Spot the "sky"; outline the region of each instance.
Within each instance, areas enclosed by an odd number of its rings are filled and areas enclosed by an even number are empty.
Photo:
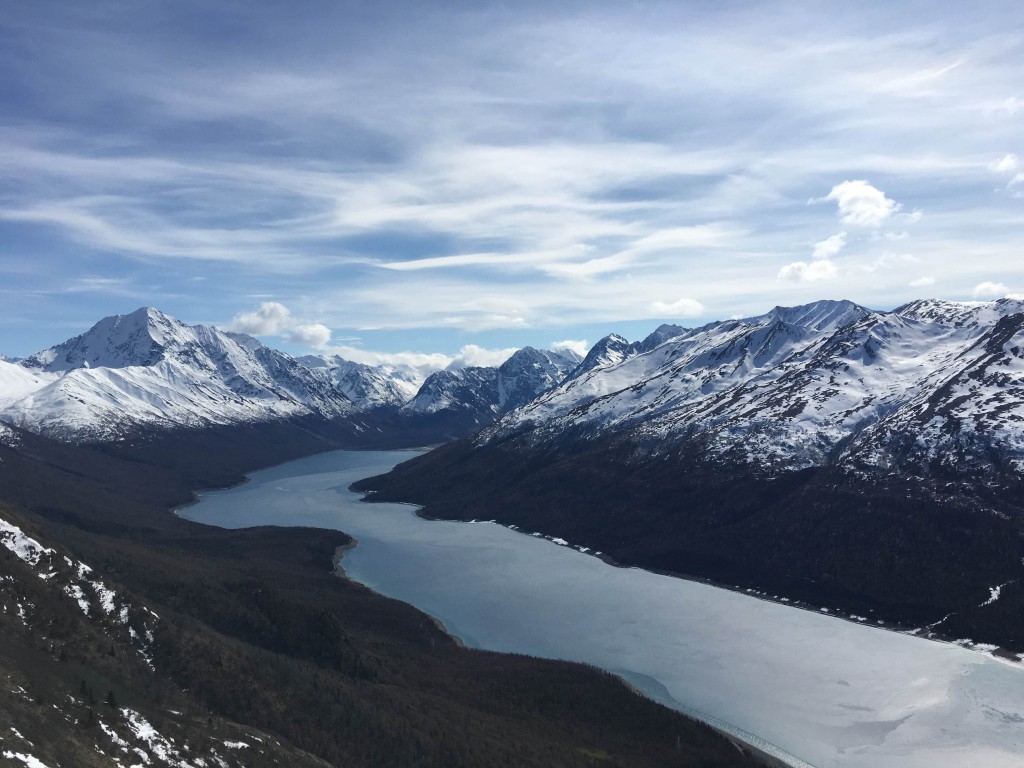
[[[102,317],[152,305],[184,321],[248,332],[293,355],[324,351],[363,361],[494,362],[520,345],[585,347],[611,332],[640,339],[663,321],[691,326],[824,298],[845,298],[881,310],[921,297],[977,301],[1024,294],[1024,4],[991,2],[775,3],[705,2],[266,2],[261,0],[0,2],[0,354],[27,355],[82,332]]]

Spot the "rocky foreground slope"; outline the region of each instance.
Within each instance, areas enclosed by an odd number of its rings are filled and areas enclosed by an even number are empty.
[[[570,664],[468,650],[457,646],[429,617],[333,574],[333,558],[351,539],[341,532],[308,528],[221,529],[189,523],[167,510],[188,500],[190,487],[233,481],[226,455],[192,452],[187,476],[136,453],[124,460],[110,455],[109,446],[87,447],[54,441],[14,428],[4,428],[0,442],[0,765],[34,768],[141,766],[176,768],[253,768],[334,766],[384,768],[415,765],[484,768],[504,766],[754,766],[759,764],[709,729],[638,696],[609,675]]]

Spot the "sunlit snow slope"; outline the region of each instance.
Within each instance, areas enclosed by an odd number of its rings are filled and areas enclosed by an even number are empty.
[[[797,468],[839,463],[883,469],[909,458],[922,462],[956,462],[959,467],[993,448],[1006,455],[1019,471],[1024,463],[1024,302],[1005,299],[979,305],[919,300],[890,312],[875,312],[849,302],[822,301],[796,308],[777,308],[762,316],[682,330],[659,343],[631,345],[614,335],[601,341],[579,368],[560,385],[504,418],[481,437],[485,441],[527,429],[540,442],[570,430],[594,433],[628,432],[632,439],[654,451],[678,438],[700,439],[711,453],[765,467]]]

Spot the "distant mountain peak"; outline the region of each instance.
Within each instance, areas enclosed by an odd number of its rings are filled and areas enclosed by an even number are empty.
[[[99,321],[83,334],[27,358],[24,365],[52,372],[70,371],[79,368],[120,368],[138,365],[151,365],[162,358],[165,346],[176,337],[185,326],[173,318],[151,307],[142,307],[128,314],[108,316]]]
[[[768,313],[768,317],[780,320],[785,323],[821,331],[841,326],[868,316],[872,311],[849,300],[821,300],[791,307],[776,306]]]

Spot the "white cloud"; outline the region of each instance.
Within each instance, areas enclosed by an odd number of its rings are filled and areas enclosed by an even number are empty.
[[[470,344],[462,347],[446,367],[450,369],[481,366],[499,366],[519,349],[515,347],[500,349],[490,349]]]
[[[236,314],[229,327],[230,331],[257,336],[285,336],[291,343],[322,349],[330,343],[331,330],[323,324],[302,322],[294,317],[286,306],[278,302],[262,302],[257,309],[253,311]]]
[[[289,341],[295,344],[312,347],[319,349],[323,348],[330,342],[331,336],[331,330],[322,324],[317,323],[298,325],[290,329],[287,335]]]
[[[845,247],[847,235],[846,232],[840,232],[814,244],[812,258],[817,259],[829,259],[835,256]]]
[[[999,298],[1004,296],[1009,293],[1009,289],[1005,284],[991,281],[987,281],[977,284],[973,291],[974,298]]]
[[[828,195],[821,200],[836,202],[842,223],[852,226],[878,228],[895,213],[899,210],[900,205],[885,196],[883,192],[864,180],[848,180],[834,186]]]
[[[479,366],[496,366],[501,364],[517,351],[516,347],[493,349],[470,344],[463,346],[456,354],[411,352],[413,351],[390,352],[375,351],[349,345],[336,345],[324,348],[322,352],[329,355],[336,355],[351,361],[374,366],[389,366],[408,369],[413,369],[423,377],[440,370]]]
[[[837,273],[837,268],[833,261],[823,259],[808,263],[801,261],[794,262],[781,268],[776,279],[801,283],[822,281],[832,279]]]
[[[690,298],[681,298],[673,302],[666,302],[658,301],[652,302],[651,307],[654,312],[662,316],[671,317],[695,317],[699,316],[703,313],[705,308],[700,302]]]
[[[453,356],[440,353],[426,353],[407,351],[390,353],[370,350],[348,345],[336,345],[324,348],[322,352],[329,355],[336,355],[351,361],[373,366],[384,365],[412,368],[425,376],[432,372],[444,369],[453,361]]]
[[[257,336],[262,335],[279,335],[284,331],[290,328],[294,322],[287,307],[277,302],[262,302],[255,311],[236,314],[229,328],[230,331]]]
[[[1020,301],[1024,301],[1024,293],[1007,293],[1005,298]]]
[[[938,281],[932,276],[923,276],[909,282],[908,286],[912,288],[921,288],[934,285]]]
[[[1016,171],[1018,164],[1018,157],[1014,154],[1008,153],[1001,159],[992,163],[988,166],[991,171],[995,173],[1010,173]]]
[[[591,346],[587,340],[583,339],[579,340],[567,339],[568,340],[554,341],[549,344],[551,350],[560,350],[564,349],[572,351],[584,358],[589,351]]]

